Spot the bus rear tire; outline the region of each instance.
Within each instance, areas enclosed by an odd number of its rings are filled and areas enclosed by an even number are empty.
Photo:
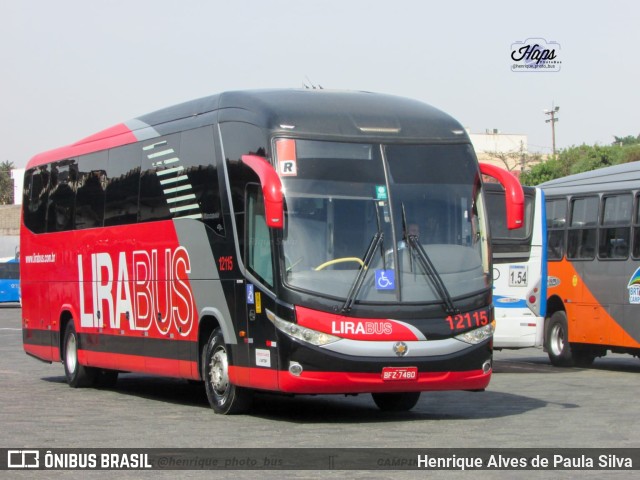
[[[95,369],[81,365],[78,359],[78,348],[79,344],[78,337],[72,320],[67,325],[64,334],[62,358],[62,362],[64,366],[65,374],[68,385],[74,388],[83,387],[88,387],[94,384],[97,372]]]
[[[573,366],[574,362],[570,344],[568,340],[568,325],[565,311],[555,311],[549,319],[549,324],[547,330],[547,336],[545,342],[545,346],[550,360],[553,365],[562,367]]]
[[[372,393],[373,400],[380,410],[390,412],[410,411],[417,403],[420,397],[421,392],[406,392],[398,393],[395,392],[391,393]]]
[[[229,381],[229,358],[228,347],[225,343],[221,330],[218,328],[213,331],[203,352],[202,362],[203,376],[208,402],[216,414],[237,414],[246,412],[250,409],[252,402],[252,394],[251,390],[236,386]]]

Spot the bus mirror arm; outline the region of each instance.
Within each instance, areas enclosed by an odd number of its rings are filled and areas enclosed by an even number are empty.
[[[241,161],[257,174],[261,183],[265,207],[265,211],[266,223],[268,227],[282,229],[284,213],[283,204],[282,185],[279,177],[273,166],[269,162],[266,158],[254,155],[242,155]]]
[[[505,190],[505,201],[507,221],[507,225],[508,229],[516,229],[521,228],[524,224],[524,195],[522,187],[520,183],[516,177],[508,171],[493,165],[485,163],[479,163],[480,169],[482,174],[492,177],[498,180]]]

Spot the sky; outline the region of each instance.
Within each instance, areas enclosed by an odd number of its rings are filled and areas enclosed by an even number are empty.
[[[167,106],[228,90],[263,88],[299,88],[309,83],[328,89],[364,90],[410,97],[432,105],[452,115],[474,134],[497,128],[502,133],[527,134],[530,152],[551,153],[551,127],[544,112],[557,105],[556,148],[584,144],[610,144],[615,136],[640,135],[640,63],[637,58],[640,47],[640,2],[630,0],[517,2],[513,1],[343,0],[0,0],[0,159],[22,168],[34,154],[66,145],[111,126]],[[555,53],[559,71],[512,72],[514,43],[541,38]]]

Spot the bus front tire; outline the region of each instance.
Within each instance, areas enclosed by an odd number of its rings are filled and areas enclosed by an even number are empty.
[[[398,412],[411,410],[417,403],[420,396],[420,392],[406,392],[398,393],[395,392],[391,393],[372,393],[373,400],[380,410],[390,412]]]
[[[228,347],[225,343],[221,330],[218,328],[213,331],[203,352],[202,363],[203,372],[202,376],[205,384],[206,394],[210,405],[216,414],[233,414],[244,413],[250,409],[252,402],[252,391],[232,384],[229,380],[229,360]]]
[[[556,311],[550,317],[545,345],[551,362],[554,366],[573,366],[574,362],[570,344],[568,340],[568,325],[565,311]]]
[[[74,388],[83,387],[88,387],[94,384],[97,372],[95,369],[81,365],[78,359],[79,340],[72,320],[67,324],[64,335],[62,358],[62,362],[64,366],[65,374],[68,385]]]

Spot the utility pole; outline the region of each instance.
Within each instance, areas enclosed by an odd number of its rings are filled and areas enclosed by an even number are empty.
[[[550,115],[550,118],[545,121],[545,123],[551,123],[552,133],[552,147],[554,159],[556,155],[555,131],[555,123],[560,120],[555,116],[559,110],[559,106],[554,107],[552,103],[552,110],[546,110],[543,112],[547,115]]]

